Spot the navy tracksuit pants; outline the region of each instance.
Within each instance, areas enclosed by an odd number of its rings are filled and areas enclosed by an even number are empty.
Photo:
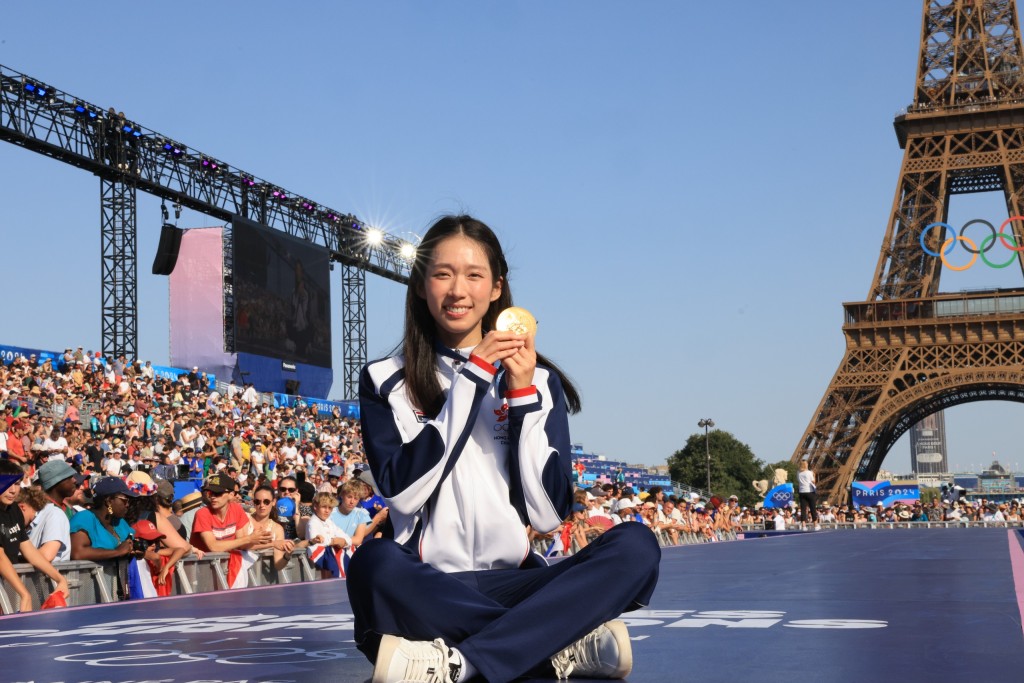
[[[639,523],[623,523],[607,531],[578,553],[547,566],[465,572],[446,574],[423,562],[415,552],[388,539],[371,540],[359,548],[350,561],[346,582],[355,620],[355,643],[371,662],[375,661],[382,633],[396,635],[425,642],[441,637],[449,646],[457,647],[490,683],[504,683],[543,666],[550,672],[550,657],[606,621],[616,618],[623,612],[648,605],[657,581],[661,551],[652,531]]]

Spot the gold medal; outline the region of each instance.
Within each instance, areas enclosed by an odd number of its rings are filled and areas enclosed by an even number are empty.
[[[511,307],[502,311],[497,318],[496,323],[496,330],[503,332],[511,332],[514,334],[526,334],[535,335],[537,327],[537,322],[531,313],[524,308],[516,307]]]

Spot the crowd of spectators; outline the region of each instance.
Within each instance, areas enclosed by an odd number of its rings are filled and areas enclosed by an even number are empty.
[[[10,584],[24,611],[33,603],[12,565],[25,562],[53,581],[54,596],[68,598],[67,582],[58,569],[61,561],[138,562],[154,589],[146,595],[172,594],[175,564],[188,555],[200,559],[208,552],[229,552],[229,573],[233,587],[246,553],[269,553],[273,569],[284,569],[295,550],[305,551],[324,577],[343,576],[348,556],[367,538],[380,533],[387,522],[387,506],[377,494],[364,459],[358,422],[297,399],[293,407],[275,407],[263,401],[251,386],[216,388],[198,368],[174,378],[157,377],[151,364],[119,358],[107,360],[80,347],[53,361],[20,356],[0,369],[0,474],[17,474],[23,481],[0,494],[0,576]],[[573,510],[560,528],[549,534],[532,533],[536,548],[549,556],[574,552],[614,525],[632,521],[649,527],[663,545],[720,541],[745,530],[808,528],[794,508],[764,509],[741,506],[737,496],[704,500],[667,494],[657,485],[644,492],[618,481],[577,489]],[[975,521],[1020,523],[1021,504],[957,501],[870,508],[819,506],[819,524],[864,526],[903,521]],[[200,489],[176,499],[173,481],[195,481]],[[132,597],[127,583],[118,597]]]
[[[372,486],[355,478],[364,464],[358,422],[297,399],[291,408],[268,405],[251,386],[217,389],[197,367],[175,378],[157,377],[150,362],[109,359],[80,349],[69,349],[56,361],[21,356],[0,367],[0,461],[9,473],[21,473],[25,480],[0,496],[0,525],[5,551],[0,571],[27,609],[26,591],[9,565],[27,561],[51,578],[66,597],[66,583],[51,563],[72,560],[147,560],[159,590],[168,591],[174,565],[182,556],[232,550],[273,551],[278,566],[293,549],[306,547],[306,526],[313,513],[313,496],[320,491],[335,495],[349,482],[368,519],[349,513],[345,516],[352,534],[367,534],[361,523],[378,531],[386,516],[382,500],[372,495]],[[175,501],[173,481],[203,481],[202,489]],[[212,517],[230,513],[238,527],[229,534]]]

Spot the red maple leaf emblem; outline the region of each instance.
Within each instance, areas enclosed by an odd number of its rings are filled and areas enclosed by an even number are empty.
[[[506,421],[508,417],[508,404],[504,402],[500,408],[493,411],[496,416],[496,422],[500,423]]]

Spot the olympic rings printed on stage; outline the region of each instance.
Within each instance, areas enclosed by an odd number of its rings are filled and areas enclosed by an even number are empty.
[[[991,268],[999,269],[1007,267],[1017,259],[1019,253],[1024,252],[1024,244],[1017,246],[1015,235],[1005,233],[1004,229],[1014,221],[1024,221],[1024,216],[1018,215],[1006,219],[997,230],[991,223],[982,219],[974,219],[964,224],[958,232],[946,222],[935,222],[928,224],[920,234],[919,241],[922,249],[927,255],[940,258],[945,267],[954,271],[963,271],[972,267],[980,254],[983,262]],[[949,230],[954,236],[945,239],[939,252],[929,249],[926,244],[926,239],[931,228],[941,227]],[[959,242],[964,250],[972,255],[966,266],[955,266],[950,264],[946,257],[955,247]],[[979,247],[975,242],[963,234],[967,228],[977,223],[988,227],[991,234],[983,239]],[[1006,249],[1013,252],[1005,262],[995,263],[989,260],[986,254],[994,246],[997,238]]]

